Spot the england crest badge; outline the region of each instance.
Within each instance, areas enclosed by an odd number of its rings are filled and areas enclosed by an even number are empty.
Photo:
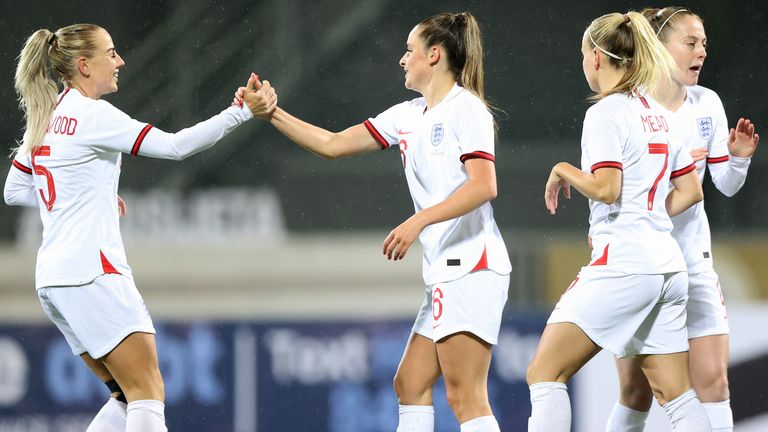
[[[702,118],[697,118],[698,131],[702,139],[707,140],[712,136],[713,132],[713,126],[711,117],[706,117]]]
[[[436,146],[442,142],[444,134],[444,127],[442,123],[432,125],[431,138],[431,145]]]

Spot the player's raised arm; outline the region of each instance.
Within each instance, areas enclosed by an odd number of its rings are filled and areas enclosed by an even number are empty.
[[[358,124],[336,133],[327,130],[304,121],[290,114],[278,106],[268,117],[259,116],[268,120],[271,124],[287,137],[307,150],[326,159],[331,159],[372,152],[381,148],[377,142],[363,124]],[[250,108],[263,100],[265,91],[273,91],[274,89],[268,81],[261,82],[257,80],[255,84],[255,92],[253,89],[241,88],[235,98],[235,103],[245,102]]]

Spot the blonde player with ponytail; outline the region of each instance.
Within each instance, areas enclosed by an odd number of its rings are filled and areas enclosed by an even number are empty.
[[[688,347],[685,326],[685,308],[687,297],[687,273],[682,253],[671,235],[672,227],[670,216],[678,214],[702,199],[702,192],[692,159],[681,143],[675,140],[672,108],[680,90],[675,82],[677,67],[641,14],[631,11],[627,14],[608,14],[595,19],[585,31],[582,44],[584,74],[597,102],[587,111],[583,125],[581,170],[566,162],[558,163],[552,170],[545,189],[545,203],[552,214],[556,212],[560,190],[569,199],[571,185],[590,200],[590,235],[593,246],[592,259],[563,294],[550,317],[527,373],[532,405],[529,432],[566,432],[571,430],[571,412],[566,382],[602,348],[620,357],[636,357],[658,400],[670,417],[674,431],[710,431],[707,416],[692,387],[688,372]]]
[[[394,380],[394,385],[400,404],[399,432],[433,432],[432,387],[441,375],[445,378],[448,400],[463,431],[496,432],[500,430],[488,401],[487,382],[492,346],[497,343],[503,307],[506,301],[511,268],[506,249],[494,219],[490,202],[496,195],[493,118],[484,99],[481,34],[475,18],[469,13],[443,13],[421,21],[408,35],[405,54],[399,61],[405,72],[405,87],[421,93],[422,97],[395,105],[377,116],[336,134],[302,121],[278,108],[271,120],[271,124],[296,143],[323,158],[330,159],[371,152],[392,147],[398,148],[416,213],[392,230],[383,243],[383,254],[390,260],[403,260],[412,243],[419,237],[424,249],[423,270],[426,295]],[[237,105],[250,98],[249,92],[242,89],[234,97]]]
[[[660,9],[650,8],[642,11],[659,38],[677,63],[683,88],[675,114],[680,128],[679,136],[695,161],[702,182],[707,169],[716,188],[728,197],[734,195],[744,184],[751,158],[757,147],[759,137],[750,119],[741,118],[730,131],[722,102],[714,91],[698,85],[698,80],[707,55],[707,37],[702,20],[698,15],[688,9],[680,7],[668,7]],[[725,300],[713,264],[710,229],[703,201],[672,219],[674,226],[672,234],[682,249],[688,269],[688,284],[687,324],[690,352],[689,364],[692,383],[709,416],[714,432],[732,432],[733,424],[727,373],[728,367],[729,328]],[[617,360],[621,389],[620,398],[614,406],[606,428],[607,432],[643,432],[652,401],[652,393],[636,359],[627,358]]]
[[[164,412],[164,383],[159,369],[152,321],[134,282],[121,240],[118,217],[125,211],[117,195],[122,153],[179,160],[208,148],[254,115],[263,116],[273,111],[276,105],[276,96],[270,88],[263,88],[251,98],[250,109],[230,107],[209,119],[175,134],[166,133],[146,123],[134,120],[100,97],[118,90],[119,71],[125,65],[106,30],[93,24],[74,24],[52,32],[43,28],[30,36],[21,52],[14,83],[27,121],[22,144],[17,148],[4,188],[6,204],[38,207],[43,224],[43,239],[36,262],[36,289],[44,311],[64,335],[70,347],[109,388],[112,395],[85,432],[121,431],[134,432],[166,432]],[[59,94],[59,83],[65,84]]]

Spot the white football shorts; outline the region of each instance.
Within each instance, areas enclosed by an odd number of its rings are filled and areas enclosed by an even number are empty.
[[[44,287],[37,290],[44,312],[63,334],[73,353],[78,356],[86,352],[94,359],[101,358],[110,352],[124,339],[129,335],[136,332],[150,333],[154,334],[155,330],[150,316],[141,296],[131,278],[117,274],[104,274],[88,284],[69,287]]]
[[[628,274],[598,266],[584,267],[571,285],[561,297],[547,323],[570,322],[580,327],[593,342],[619,357],[628,357],[641,354],[666,354],[688,351],[686,324],[687,273],[683,272],[656,275]]]
[[[437,342],[446,337],[459,332],[468,332],[493,345],[497,344],[503,310],[508,296],[509,274],[501,275],[491,270],[480,270],[468,274],[456,280],[434,284],[426,288],[424,301],[419,311],[412,331]]]
[[[729,328],[725,301],[721,291],[718,276],[712,268],[703,272],[688,274],[689,281],[688,286],[687,325],[689,339],[707,336],[729,334]]]

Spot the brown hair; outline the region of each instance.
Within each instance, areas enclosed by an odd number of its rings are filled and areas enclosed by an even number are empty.
[[[647,20],[661,41],[666,43],[669,39],[670,34],[676,29],[677,24],[682,17],[689,16],[693,16],[703,23],[703,20],[695,13],[686,8],[675,6],[671,6],[660,9],[656,8],[647,8],[642,10],[641,13]]]
[[[615,93],[631,95],[635,87],[643,87],[650,93],[654,92],[660,84],[672,80],[676,75],[678,68],[674,60],[658,39],[647,21],[640,13],[630,12],[626,14],[615,13],[607,14],[593,20],[585,32],[585,42],[605,53],[610,65],[618,69],[624,69],[625,73],[614,88],[602,91],[592,98],[598,100]]]
[[[468,12],[459,13],[442,13],[423,20],[419,25],[419,35],[424,41],[427,47],[440,45],[446,50],[449,70],[453,73],[457,83],[477,96],[489,107],[484,95],[484,76],[482,38],[478,23],[474,16]]]
[[[82,57],[92,58],[96,50],[94,34],[102,28],[93,24],[75,24],[60,29],[53,33],[46,29],[37,30],[28,38],[19,56],[15,76],[15,89],[17,93],[20,107],[24,113],[26,120],[26,139],[14,151],[24,154],[28,154],[41,145],[55,106],[58,89],[57,81],[69,84],[76,70],[76,60]]]

